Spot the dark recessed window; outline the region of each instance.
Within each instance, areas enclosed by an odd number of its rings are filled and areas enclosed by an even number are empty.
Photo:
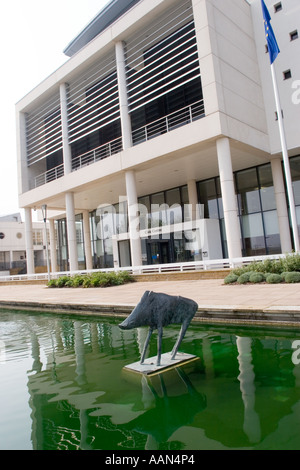
[[[298,39],[298,31],[296,30],[290,33],[290,40],[293,41],[297,39]]]
[[[276,110],[275,115],[275,120],[278,121],[278,114]],[[282,117],[283,119],[284,117],[283,110],[281,111]]]
[[[290,79],[292,76],[291,70],[290,69],[283,72],[284,81],[285,80]]]
[[[276,13],[282,10],[282,4],[283,3],[279,2],[274,5],[274,9],[275,13]]]
[[[0,240],[4,239],[5,238],[5,234],[1,232],[0,235]]]

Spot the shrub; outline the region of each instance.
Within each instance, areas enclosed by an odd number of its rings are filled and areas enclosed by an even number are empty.
[[[265,276],[261,273],[252,273],[249,278],[249,282],[254,283],[259,283],[264,281],[265,280]]]
[[[266,278],[266,282],[270,284],[274,284],[283,282],[282,281],[282,278],[280,274],[269,274]]]
[[[231,284],[236,282],[238,278],[238,276],[234,274],[229,274],[229,275],[225,277],[224,282],[226,284]]]
[[[285,282],[290,283],[299,283],[300,281],[300,272],[287,272],[285,276]]]
[[[78,287],[82,286],[83,282],[84,282],[85,276],[83,275],[75,275],[73,278],[73,287]]]
[[[106,287],[110,285],[110,282],[109,275],[105,273],[95,273],[91,275],[91,287]]]
[[[281,277],[283,281],[285,281],[285,277],[287,273],[288,275],[288,272],[285,272],[285,271],[281,273]]]
[[[79,287],[81,286],[85,288],[92,287],[104,287],[120,285],[134,281],[133,277],[126,271],[122,271],[117,273],[115,272],[106,273],[102,272],[96,272],[89,274],[84,274],[82,275],[78,274],[72,277],[66,276],[62,276],[56,280],[51,280],[47,283],[49,287]]]
[[[250,279],[249,273],[245,272],[247,273],[242,274],[238,277],[237,282],[239,284],[244,284],[248,282],[249,282],[249,277]]]
[[[280,274],[284,271],[288,271],[285,266],[285,259],[281,259],[277,260],[266,259],[266,260],[258,262],[253,262],[248,265],[244,266],[240,268],[236,268],[231,272],[239,276],[245,273],[251,273],[255,272],[264,273],[269,273]],[[300,262],[299,265],[300,267]]]
[[[61,288],[65,286],[65,285],[69,280],[70,278],[67,276],[63,276],[59,278],[58,278],[56,283],[57,287]]]
[[[92,287],[91,286],[91,279],[89,275],[86,275],[83,281],[82,286],[84,288]]]
[[[293,271],[299,272],[300,270],[300,254],[288,254],[283,260],[283,264],[284,268],[283,271],[290,272],[295,272]]]

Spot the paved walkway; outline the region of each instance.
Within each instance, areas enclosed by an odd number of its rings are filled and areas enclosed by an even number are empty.
[[[136,305],[146,290],[184,296],[195,300],[199,306],[199,317],[226,319],[230,321],[237,319],[280,321],[285,319],[291,323],[298,322],[300,327],[300,284],[260,285],[224,285],[223,280],[191,280],[189,281],[174,281],[140,282],[115,287],[103,288],[76,289],[72,288],[55,289],[40,285],[18,285],[0,286],[0,306],[5,306],[61,309],[74,311],[78,310],[88,312],[127,312]]]

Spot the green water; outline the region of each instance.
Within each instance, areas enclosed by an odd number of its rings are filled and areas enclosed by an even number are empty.
[[[284,449],[300,449],[300,365],[294,365],[292,359],[292,342],[300,339],[300,330],[289,330],[224,326],[191,325],[181,346],[181,351],[197,355],[200,359],[194,363],[147,379],[123,370],[124,366],[138,360],[147,330],[121,331],[113,320],[0,311],[0,449],[63,449],[137,450]],[[178,331],[177,327],[165,329],[163,353],[171,350]],[[155,355],[156,345],[154,336],[150,348],[150,355]]]

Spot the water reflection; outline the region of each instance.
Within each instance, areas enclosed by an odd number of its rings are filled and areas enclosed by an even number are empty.
[[[147,332],[143,329],[123,331],[111,320],[91,320],[62,316],[18,314],[1,312],[0,321],[0,338],[5,344],[7,362],[0,364],[1,384],[1,401],[11,405],[10,422],[18,429],[28,425],[27,421],[23,423],[13,411],[18,409],[18,403],[10,401],[10,390],[8,385],[9,368],[13,362],[20,372],[30,358],[31,365],[26,371],[26,389],[19,385],[20,393],[27,394],[30,410],[32,449],[38,449],[215,449],[243,448],[256,449],[281,448],[300,449],[300,388],[300,367],[292,365],[292,342],[300,335],[293,331],[191,325],[181,347],[185,352],[196,355],[201,359],[192,364],[148,378],[122,371],[124,366],[137,360]],[[172,347],[177,330],[175,326],[166,331],[164,346],[166,352]],[[156,343],[154,338],[148,354],[155,355]],[[0,422],[0,441],[6,431]],[[19,379],[16,371],[14,381]],[[10,437],[14,441],[13,429]]]

